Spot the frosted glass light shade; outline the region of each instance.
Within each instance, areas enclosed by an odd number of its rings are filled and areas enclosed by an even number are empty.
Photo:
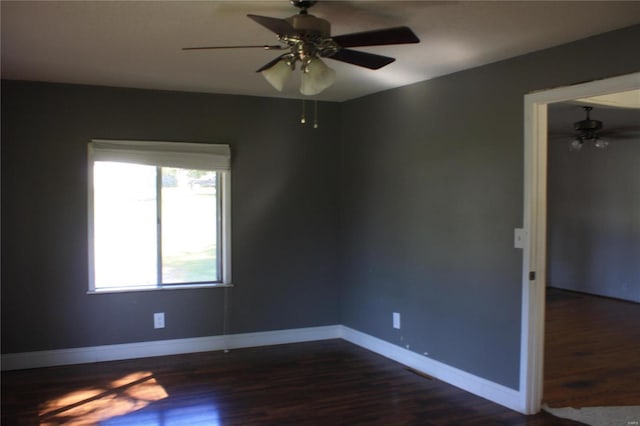
[[[307,65],[306,73],[302,71],[300,91],[303,95],[315,95],[320,93],[329,87],[335,82],[336,76],[336,72],[325,64],[325,63],[318,58],[313,58]]]
[[[609,142],[605,140],[598,138],[596,138],[594,145],[596,148],[601,149],[606,149],[609,144]]]
[[[572,151],[577,151],[581,150],[583,146],[583,141],[579,138],[575,138],[570,144],[569,149]]]
[[[277,62],[271,67],[260,72],[270,84],[278,91],[282,91],[287,80],[290,76],[292,72],[292,69],[289,63],[284,59]]]

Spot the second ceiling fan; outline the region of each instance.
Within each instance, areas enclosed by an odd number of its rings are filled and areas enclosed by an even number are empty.
[[[395,58],[349,49],[355,47],[416,43],[420,41],[410,28],[404,26],[340,35],[331,37],[331,27],[329,21],[309,14],[308,9],[318,2],[307,0],[291,0],[292,4],[300,9],[300,13],[284,19],[249,14],[248,17],[276,34],[281,44],[271,45],[186,47],[182,50],[199,50],[241,48],[261,48],[267,50],[287,50],[258,70],[276,90],[282,91],[285,83],[299,62],[302,73],[300,92],[304,95],[317,95],[335,82],[335,71],[326,65],[320,58],[328,58],[374,70],[381,68],[395,61]]]

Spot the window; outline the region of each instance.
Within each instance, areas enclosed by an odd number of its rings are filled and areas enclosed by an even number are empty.
[[[230,259],[230,151],[228,145],[138,141],[93,140],[89,145],[89,292],[95,292],[227,285],[231,282]]]

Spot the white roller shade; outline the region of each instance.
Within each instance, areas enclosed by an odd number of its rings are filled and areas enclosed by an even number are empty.
[[[122,162],[156,166],[203,170],[230,170],[230,145],[222,144],[188,143],[152,141],[95,140],[94,140],[90,143],[90,147],[94,161],[105,161]]]

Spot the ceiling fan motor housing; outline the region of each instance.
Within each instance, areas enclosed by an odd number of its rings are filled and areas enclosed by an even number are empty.
[[[574,123],[575,130],[583,132],[596,131],[602,129],[602,122],[598,120],[587,119]]]
[[[574,128],[579,134],[580,139],[585,140],[591,140],[598,139],[598,131],[602,129],[602,122],[598,120],[585,119],[581,121],[574,123]]]
[[[574,129],[579,133],[578,138],[582,140],[587,140],[598,139],[598,131],[602,129],[603,125],[602,121],[590,119],[590,113],[593,108],[588,106],[583,107],[586,113],[586,118],[583,120],[574,123]]]
[[[330,23],[326,20],[312,15],[304,14],[297,14],[286,19],[298,34],[303,34],[301,35],[326,38],[330,37],[331,30]]]
[[[307,70],[308,65],[310,60],[323,56],[331,56],[339,50],[338,45],[330,38],[331,28],[329,21],[309,14],[298,14],[285,19],[291,26],[295,33],[294,35],[280,36],[280,39],[291,46],[291,52],[290,57],[294,62],[299,60],[302,64],[303,71]]]

